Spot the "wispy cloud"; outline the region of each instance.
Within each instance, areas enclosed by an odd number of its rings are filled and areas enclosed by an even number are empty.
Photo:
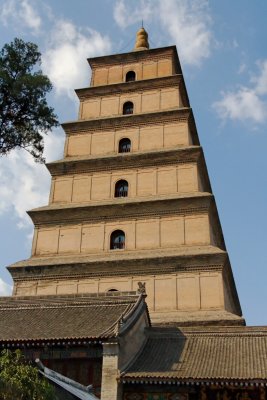
[[[252,77],[251,80],[255,85],[255,92],[259,95],[266,95],[267,93],[267,59],[265,60],[260,60],[256,63],[259,69],[259,74],[257,75]]]
[[[164,2],[160,0],[150,0],[144,1],[140,0],[134,3],[123,0],[117,0],[114,7],[114,18],[117,23],[122,29],[141,20],[155,22],[164,35],[168,34],[173,43],[178,46],[179,54],[181,59],[184,64],[196,65],[199,66],[205,58],[210,56],[212,41],[212,35],[211,28],[212,20],[207,0],[165,0]]]
[[[111,42],[109,38],[102,35],[97,31],[87,28],[78,27],[70,21],[59,19],[53,14],[52,9],[40,0],[5,0],[0,7],[0,21],[6,25],[14,24],[25,27],[32,33],[38,34],[40,40],[44,39],[44,48],[42,58],[42,68],[44,73],[48,75],[54,87],[54,94],[64,96],[68,95],[71,99],[75,98],[73,88],[89,85],[89,79],[90,69],[85,58],[105,54],[111,51]],[[14,212],[19,227],[33,229],[25,210],[40,206],[47,203],[51,178],[45,166],[35,163],[30,155],[22,150],[14,150],[6,157],[0,157],[0,185],[1,189],[0,208],[0,215],[6,212]],[[45,145],[45,156],[47,161],[59,158],[62,154],[64,146],[64,138],[60,129],[44,137]],[[42,28],[41,18],[49,20],[46,32]]]
[[[12,286],[8,284],[5,282],[0,278],[0,296],[4,296],[11,295],[12,291]]]
[[[245,63],[241,63],[238,70],[238,74],[242,74],[245,70],[246,72],[247,67]]]
[[[145,1],[141,0],[139,2],[135,2],[133,7],[132,4],[134,3],[129,2],[126,3],[124,0],[119,0],[115,2],[114,11],[114,18],[116,22],[120,27],[124,29],[129,26],[138,22],[145,21],[149,20],[149,19],[153,14],[153,3],[149,0]]]
[[[213,107],[221,119],[225,121],[230,120],[250,121],[255,124],[259,124],[264,123],[267,119],[267,101],[266,97],[267,91],[267,60],[256,62],[258,69],[258,75],[253,75],[250,81],[250,85],[237,87],[236,90],[229,91],[221,93],[221,100],[214,102]]]
[[[43,70],[49,77],[58,95],[67,94],[73,99],[73,89],[85,84],[89,85],[89,68],[85,58],[108,53],[111,49],[111,43],[108,37],[102,35],[98,32],[89,28],[83,29],[77,27],[69,21],[63,20],[56,22],[50,35],[48,47],[43,56]]]
[[[208,7],[207,1],[201,0],[193,1],[187,0],[174,1],[176,0],[168,0],[164,2],[160,1],[159,4],[160,9],[158,13],[161,22],[173,41],[177,44],[180,56],[184,63],[195,65],[200,65],[202,61],[210,55],[211,43],[212,36],[210,28],[211,24],[211,18]]]
[[[15,150],[7,157],[0,157],[0,182],[1,188],[0,211],[0,215],[5,212],[14,211],[18,222],[18,227],[30,227],[30,221],[25,212],[30,209],[41,205],[47,203],[50,184],[50,176],[45,166],[35,163],[30,155],[23,150]],[[60,130],[56,130],[55,132],[45,136],[45,156],[48,161],[59,157],[62,152],[63,146],[63,135]]]
[[[41,18],[33,4],[33,3],[28,0],[6,0],[2,5],[0,9],[0,21],[6,26],[13,24],[20,25],[27,28],[31,29],[33,32],[37,33],[41,26]]]
[[[42,68],[44,73],[48,75],[53,85],[57,95],[68,95],[71,100],[75,98],[73,91],[74,88],[89,84],[89,78],[90,70],[85,58],[109,53],[111,50],[111,43],[110,38],[89,27],[84,28],[76,25],[65,19],[60,19],[55,15],[50,7],[41,0],[5,0],[0,8],[0,20],[4,25],[9,27],[14,26],[23,28],[27,28],[30,33],[37,35],[40,41],[44,40],[44,49],[42,52]],[[41,24],[44,19],[45,23]]]

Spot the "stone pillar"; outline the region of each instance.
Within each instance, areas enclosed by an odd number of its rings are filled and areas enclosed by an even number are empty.
[[[121,388],[117,380],[119,373],[118,369],[119,351],[119,345],[116,341],[112,343],[103,343],[103,359],[102,372],[101,395],[101,400],[121,400]]]

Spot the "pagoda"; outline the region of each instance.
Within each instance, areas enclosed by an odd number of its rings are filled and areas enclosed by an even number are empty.
[[[14,295],[45,295],[91,293],[135,290],[139,281],[145,284],[150,315],[154,323],[226,321],[231,324],[244,324],[215,203],[212,193],[202,149],[200,144],[175,46],[149,50],[145,32],[142,28],[137,35],[135,51],[129,53],[88,59],[92,69],[91,87],[75,90],[80,102],[78,121],[62,124],[66,134],[64,159],[46,165],[52,176],[50,200],[49,205],[29,212],[35,226],[31,259],[12,265],[9,270],[14,280]]]
[[[175,45],[150,50],[146,30],[142,27],[137,33],[135,47],[131,52],[87,59],[92,70],[90,87],[75,90],[80,102],[78,120],[62,124],[66,137],[63,159],[46,165],[52,177],[49,205],[28,212],[35,226],[31,257],[8,267],[14,281],[13,297],[0,299],[0,342],[3,347],[22,347],[29,358],[39,357],[45,365],[84,384],[92,384],[101,400],[188,400],[192,399],[237,400],[266,400],[267,368],[267,330],[263,327],[246,327],[242,313],[201,146]]]

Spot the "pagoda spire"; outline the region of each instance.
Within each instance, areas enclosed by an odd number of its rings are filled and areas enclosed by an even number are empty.
[[[137,32],[136,36],[136,40],[135,44],[134,51],[144,50],[148,50],[149,49],[148,34],[144,28],[143,25],[143,20],[142,22],[142,26]]]

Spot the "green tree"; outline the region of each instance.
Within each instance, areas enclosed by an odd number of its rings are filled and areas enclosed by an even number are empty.
[[[0,400],[55,400],[56,396],[53,388],[44,378],[39,375],[38,369],[25,360],[20,350],[12,352],[8,350],[3,350],[0,356]]]
[[[19,148],[23,148],[33,156],[36,161],[44,162],[43,153],[44,147],[43,138],[43,134],[48,132],[51,128],[58,125],[58,120],[54,112],[53,108],[49,107],[46,100],[46,94],[52,89],[52,85],[48,77],[42,74],[42,71],[37,69],[41,62],[41,55],[36,44],[16,38],[9,44],[5,44],[0,53],[0,155],[7,155],[12,149]]]

